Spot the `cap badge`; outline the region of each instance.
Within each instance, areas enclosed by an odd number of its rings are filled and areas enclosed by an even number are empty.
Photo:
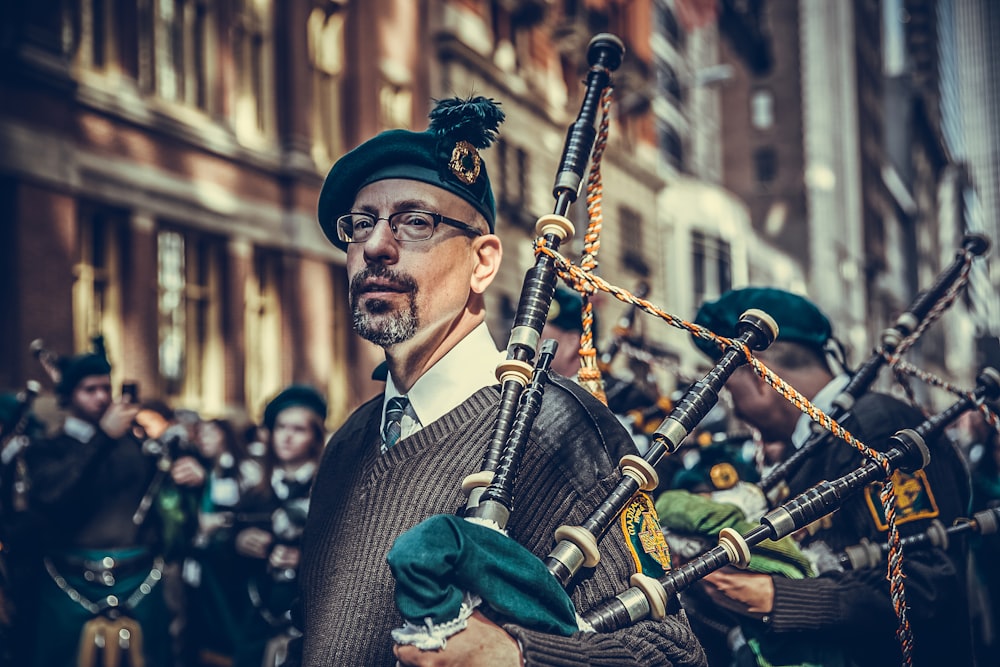
[[[726,461],[715,465],[710,469],[709,474],[711,480],[716,489],[723,490],[729,489],[736,485],[739,480],[739,476],[734,466]]]
[[[481,163],[481,158],[476,148],[469,141],[461,140],[454,145],[449,163],[449,167],[453,175],[462,182],[468,185],[474,184],[480,175]]]

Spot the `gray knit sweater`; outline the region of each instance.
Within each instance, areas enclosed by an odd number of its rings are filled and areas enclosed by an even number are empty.
[[[458,511],[466,502],[460,487],[463,477],[480,469],[495,419],[499,395],[498,386],[479,390],[454,410],[399,443],[384,455],[379,455],[380,396],[358,409],[332,438],[326,450],[313,490],[300,576],[303,637],[301,662],[308,667],[395,665],[390,631],[403,623],[393,601],[394,580],[384,558],[397,536],[429,516]],[[561,524],[579,525],[621,478],[616,465],[621,455],[633,450],[630,438],[607,409],[573,383],[557,377],[546,388],[544,401],[518,474],[513,512],[508,528],[511,535],[542,559],[554,546],[553,531]],[[509,624],[504,627],[521,641],[526,665],[706,665],[706,658],[682,611],[675,611],[663,621],[644,621],[628,629],[610,634],[577,633],[570,637],[547,635]],[[569,590],[580,612],[626,589],[634,566],[621,529],[614,526],[601,543],[602,560],[596,568],[580,573]]]

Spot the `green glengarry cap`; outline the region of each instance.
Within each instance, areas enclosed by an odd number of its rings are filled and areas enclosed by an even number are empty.
[[[328,239],[338,248],[347,249],[337,236],[336,218],[350,211],[358,191],[376,181],[395,178],[419,181],[439,187],[467,201],[487,220],[491,234],[495,229],[495,199],[485,165],[478,151],[489,147],[496,138],[496,133],[505,116],[495,101],[481,96],[465,100],[455,98],[439,101],[429,116],[431,122],[428,130],[423,132],[396,129],[383,132],[341,157],[333,166],[327,176],[320,194],[318,206],[319,223]]]
[[[751,308],[762,310],[772,316],[779,328],[778,341],[798,343],[822,351],[826,342],[833,336],[830,321],[813,303],[801,296],[781,289],[766,287],[748,287],[727,292],[714,301],[705,302],[698,310],[694,323],[710,330],[719,335],[731,338],[738,336],[737,324],[742,313]],[[696,346],[710,358],[720,359],[722,352],[714,342],[693,336]]]

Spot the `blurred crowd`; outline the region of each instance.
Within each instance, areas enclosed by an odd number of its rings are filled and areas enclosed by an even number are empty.
[[[310,488],[326,438],[326,399],[314,387],[289,385],[268,402],[259,425],[244,419],[206,418],[191,410],[173,409],[161,400],[140,400],[136,386],[111,387],[109,364],[98,344],[93,352],[53,362],[57,412],[32,410],[38,386],[0,396],[0,667],[102,665],[277,667],[284,664],[289,642],[299,635],[293,620],[302,534],[309,505]],[[742,528],[756,523],[773,505],[757,484],[794,451],[788,442],[768,441],[736,419],[724,400],[714,407],[678,450],[658,465],[660,485],[653,495],[676,564],[707,549],[723,524]],[[948,431],[971,475],[970,515],[1000,507],[1000,437],[979,412],[969,411],[956,420]],[[1000,579],[994,566],[1000,553],[996,536],[983,534],[971,537],[970,579],[972,628],[978,654],[988,657],[999,645]],[[713,665],[755,665],[744,620],[704,601],[695,587],[684,596],[684,605]],[[606,375],[610,402],[642,452],[656,427],[684,392],[658,396]],[[801,570],[823,571],[822,556],[802,551]],[[788,568],[788,552],[779,552],[772,562]],[[553,320],[546,335],[558,335],[559,320]],[[691,540],[698,530],[708,534],[709,540]],[[572,359],[562,372],[572,374]]]
[[[37,386],[4,395],[0,405],[2,456],[0,489],[0,663],[3,667],[87,665],[151,666],[283,665],[288,642],[297,635],[291,619],[302,533],[308,508],[310,487],[325,440],[326,399],[314,388],[302,385],[287,386],[267,404],[261,423],[221,418],[204,418],[192,410],[174,410],[161,400],[141,400],[134,385],[112,389],[109,364],[99,345],[93,352],[53,362],[57,411],[43,420],[32,406]]]

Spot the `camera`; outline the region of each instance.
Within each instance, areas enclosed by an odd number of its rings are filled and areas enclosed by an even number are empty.
[[[123,402],[127,402],[131,404],[137,404],[139,401],[138,384],[132,380],[128,382],[123,382],[121,389],[121,395]]]

